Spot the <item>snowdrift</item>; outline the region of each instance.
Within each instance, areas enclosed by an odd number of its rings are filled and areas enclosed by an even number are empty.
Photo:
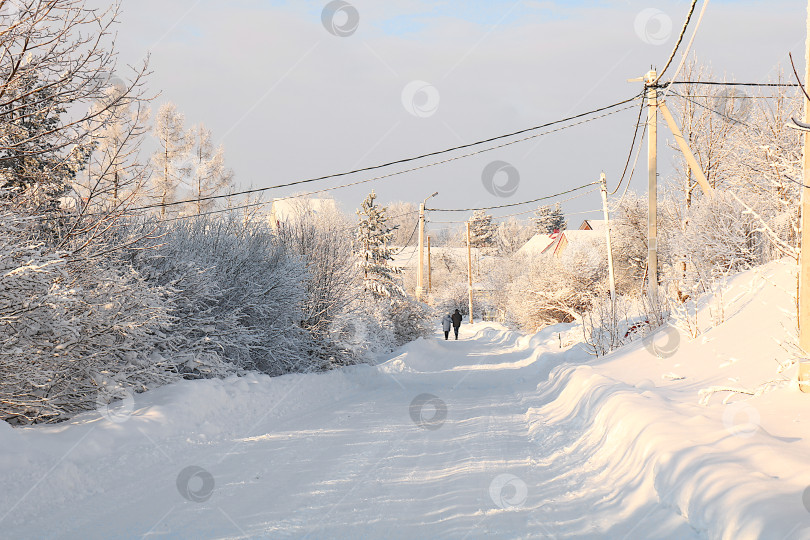
[[[808,428],[810,424],[810,395],[799,392],[789,343],[795,340],[795,309],[796,269],[792,261],[778,261],[734,277],[717,294],[701,298],[697,319],[701,334],[695,338],[675,326],[667,326],[650,339],[634,343],[606,357],[580,365],[562,364],[553,370],[549,380],[538,384],[537,406],[527,411],[531,435],[548,453],[537,463],[561,473],[576,467],[601,480],[598,498],[588,491],[572,490],[570,498],[589,498],[594,510],[576,522],[558,523],[558,529],[572,533],[598,530],[610,537],[660,537],[647,530],[611,525],[617,522],[629,523],[657,510],[651,499],[673,509],[699,537],[723,539],[774,538],[810,538],[810,480]],[[624,518],[601,524],[588,519],[611,507]],[[571,463],[571,456],[587,456],[586,460]]]

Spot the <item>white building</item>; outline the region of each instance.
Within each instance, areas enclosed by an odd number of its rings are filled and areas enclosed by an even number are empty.
[[[272,200],[270,213],[268,218],[272,227],[278,228],[284,223],[298,219],[306,214],[311,214],[316,215],[323,213],[332,213],[338,211],[334,199],[300,198],[281,198]]]

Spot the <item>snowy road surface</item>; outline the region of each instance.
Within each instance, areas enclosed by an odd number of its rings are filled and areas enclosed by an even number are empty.
[[[150,429],[162,419],[162,399],[134,412],[134,417],[117,424],[103,418],[94,423],[51,428],[73,430],[74,454],[81,454],[83,445],[108,445],[82,470],[63,462],[57,493],[46,493],[60,501],[48,506],[42,519],[7,530],[8,537],[112,538],[116,537],[219,538],[261,537],[276,538],[542,538],[566,535],[632,537],[634,529],[686,538],[694,536],[683,517],[651,500],[640,479],[623,479],[617,484],[588,467],[586,454],[559,452],[577,440],[578,432],[565,425],[531,432],[527,411],[548,401],[535,390],[561,356],[557,333],[547,332],[548,342],[536,349],[517,334],[480,327],[474,337],[467,326],[460,341],[428,340],[411,345],[405,353],[376,368],[351,368],[336,389],[326,380],[320,389],[326,394],[309,406],[308,377],[293,377],[282,393],[232,420],[223,413],[207,421],[200,415],[198,432],[171,437],[171,430]],[[208,500],[196,502],[183,499],[175,483],[179,472],[189,466],[200,467],[214,479],[213,490],[204,485],[204,472],[190,479],[190,492]],[[195,399],[218,403],[260,381],[231,384],[232,388],[210,381],[214,388]],[[12,513],[21,513],[49,490],[47,477]],[[279,398],[278,410],[293,401],[298,409],[288,414],[275,414],[273,398]],[[628,493],[635,500],[627,508]],[[331,374],[314,377],[338,379]]]
[[[793,415],[791,425],[769,424],[767,419],[807,405],[807,398],[792,389],[767,394],[759,401],[735,403],[751,422],[738,429],[736,417],[718,400],[698,404],[698,390],[712,380],[698,369],[717,355],[711,344],[740,339],[739,329],[717,327],[704,342],[684,343],[674,358],[656,359],[639,343],[608,359],[592,360],[575,341],[578,331],[562,325],[528,337],[485,323],[462,327],[462,341],[445,341],[437,337],[412,343],[378,366],[358,366],[322,374],[183,382],[136,396],[133,408],[106,415],[88,413],[60,425],[18,429],[0,423],[0,537],[5,538],[594,538],[808,538],[810,513],[802,504],[802,489],[810,483],[806,465],[809,445],[799,436],[806,415]],[[738,296],[739,316],[728,306],[729,323],[747,325],[746,308],[761,318],[766,308],[756,298],[770,290],[766,284]],[[744,354],[724,345],[735,370]]]

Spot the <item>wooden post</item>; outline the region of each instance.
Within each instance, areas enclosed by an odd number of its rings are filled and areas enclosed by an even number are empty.
[[[469,321],[471,325],[473,322],[473,286],[472,267],[470,231],[470,222],[466,221],[466,234],[468,253],[468,283],[469,305]]]
[[[419,220],[418,257],[417,280],[416,294],[417,298],[421,300],[424,288],[424,280],[423,276],[424,268],[424,235],[425,213],[425,204],[424,202],[420,204],[419,211]]]
[[[612,317],[615,323],[616,292],[615,287],[615,280],[610,231],[609,215],[607,201],[607,195],[606,176],[603,171],[600,177],[602,201],[605,224],[606,246],[607,250],[609,274]]]
[[[648,292],[652,309],[656,312],[658,303],[658,268],[657,245],[657,108],[657,90],[656,85],[657,75],[656,71],[650,70],[645,77],[645,85],[647,89],[648,111]]]
[[[429,295],[432,287],[432,278],[431,255],[431,238],[428,234],[427,239],[427,254],[428,276],[428,284],[427,291]]]

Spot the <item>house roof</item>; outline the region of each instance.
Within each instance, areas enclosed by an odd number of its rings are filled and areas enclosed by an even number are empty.
[[[585,219],[579,228],[580,231],[587,230],[597,231],[598,230],[603,231],[604,227],[605,227],[607,222],[605,220]]]
[[[552,235],[546,234],[536,234],[530,239],[520,248],[517,250],[516,254],[525,255],[532,255],[542,253],[557,240],[557,236],[553,234]]]

